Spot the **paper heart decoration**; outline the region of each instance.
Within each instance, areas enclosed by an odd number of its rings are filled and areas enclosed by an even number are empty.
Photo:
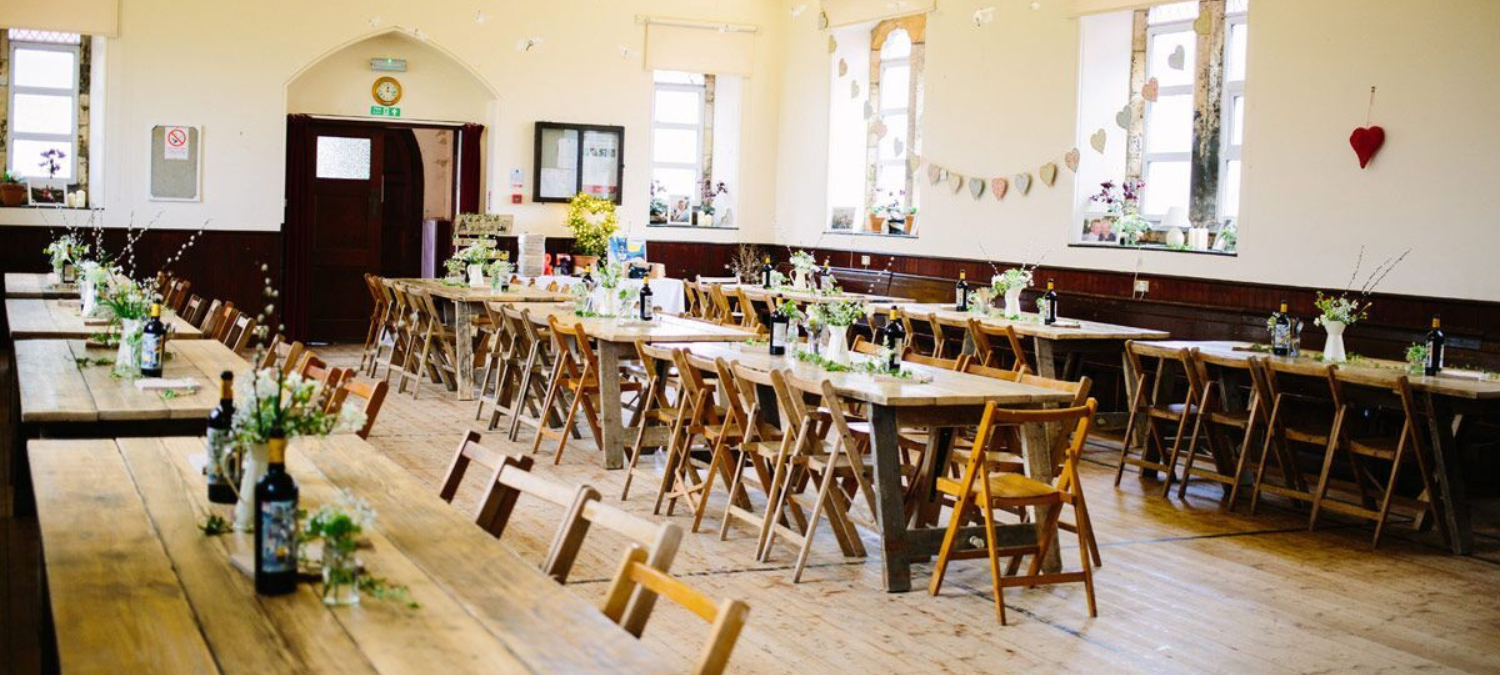
[[[992,196],[997,200],[1003,199],[1009,187],[1009,182],[1004,178],[997,177],[991,180],[990,187]]]
[[[1054,184],[1058,172],[1058,168],[1056,164],[1050,162],[1039,167],[1038,174],[1044,184],[1050,187]]]
[[[1080,159],[1080,151],[1076,147],[1069,150],[1064,156],[1065,164],[1069,169],[1071,171],[1076,172],[1078,168]]]
[[[1115,115],[1115,119],[1117,126],[1129,132],[1133,118],[1133,105],[1128,103]]]
[[[865,100],[863,107],[863,119],[868,120],[875,116],[872,103],[868,100]]]
[[[943,179],[942,170],[939,166],[928,164],[927,176],[931,184],[935,185]]]
[[[1169,67],[1175,70],[1184,70],[1185,50],[1182,45],[1178,45],[1174,51],[1168,57],[1168,63]]]
[[[836,39],[831,35],[828,40],[828,52],[831,54],[837,51],[837,43]]]
[[[960,175],[952,173],[949,173],[948,178],[947,178],[950,189],[955,193],[962,189],[965,182],[964,177]]]
[[[918,156],[912,155],[907,159],[908,173],[911,176],[916,176],[918,171],[921,166],[921,160]]]
[[[820,12],[818,19],[818,30],[826,30],[829,26],[829,20],[826,12]]]
[[[1090,144],[1098,153],[1103,154],[1106,146],[1107,136],[1106,132],[1103,128],[1099,128],[1090,138]]]
[[[859,83],[857,80],[851,80],[851,99],[857,99],[860,95],[860,91],[861,91]]]
[[[973,199],[978,200],[982,195],[986,186],[985,180],[981,178],[970,178],[968,182],[969,190]]]
[[[1142,98],[1147,101],[1154,102],[1158,101],[1159,91],[1159,82],[1157,78],[1152,77],[1143,85],[1142,92]]]
[[[1206,7],[1200,9],[1200,14],[1193,24],[1193,28],[1198,35],[1206,36],[1211,34],[1212,28],[1212,18]]]
[[[1356,128],[1351,134],[1349,141],[1357,156],[1362,169],[1366,167],[1370,161],[1382,146],[1385,139],[1385,133],[1382,127],[1378,126]]]
[[[848,66],[847,62],[844,58],[840,58],[838,65],[838,72],[840,77],[847,75],[848,70]]]
[[[877,140],[882,139],[888,134],[888,128],[882,120],[876,120],[871,126],[870,131],[876,136]]]
[[[1014,183],[1023,196],[1028,194],[1031,186],[1032,178],[1031,173],[1023,173],[1015,175],[1014,179]]]
[[[904,154],[904,144],[899,137],[894,139],[893,140],[893,153],[898,156]]]

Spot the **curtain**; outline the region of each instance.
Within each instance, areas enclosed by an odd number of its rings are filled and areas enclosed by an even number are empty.
[[[482,197],[484,192],[481,180],[483,162],[482,155],[484,125],[468,123],[460,129],[458,143],[459,151],[457,176],[458,182],[458,213],[481,213],[483,208]]]
[[[311,223],[311,202],[309,189],[315,164],[312,149],[311,117],[304,114],[290,114],[287,120],[285,211],[282,232],[283,243],[281,313],[289,340],[303,340],[306,336],[310,289],[308,277],[310,270],[307,254],[309,249],[308,233]]]

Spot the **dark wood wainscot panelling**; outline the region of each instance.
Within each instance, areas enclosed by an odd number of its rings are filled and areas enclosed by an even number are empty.
[[[266,304],[262,293],[267,277],[279,288],[281,281],[281,235],[278,231],[204,231],[191,249],[172,265],[169,272],[191,282],[190,291],[206,298],[220,298],[255,314]],[[6,244],[0,247],[0,272],[44,272],[50,269],[43,248],[64,230],[56,228],[0,225],[0,236]],[[136,277],[153,276],[196,231],[192,230],[165,230],[151,229],[142,234],[134,247]],[[128,233],[125,229],[105,229],[104,241],[106,249],[117,255],[125,249]],[[79,230],[85,241],[92,244],[92,232]],[[268,266],[268,273],[260,270],[262,263]]]

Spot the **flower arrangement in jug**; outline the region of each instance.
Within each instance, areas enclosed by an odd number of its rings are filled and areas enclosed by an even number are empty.
[[[480,238],[465,248],[456,250],[453,256],[445,265],[452,275],[457,269],[460,276],[466,269],[471,286],[482,286],[484,279],[484,268],[491,260],[495,245],[493,241],[486,238]]]
[[[847,328],[866,315],[866,307],[858,301],[834,301],[823,303],[815,303],[810,310],[810,317],[816,317],[819,324],[837,328]]]
[[[1004,315],[1008,318],[1019,318],[1021,312],[1020,293],[1033,284],[1035,266],[1028,266],[1024,265],[1018,268],[1012,268],[992,277],[991,286],[991,292],[1004,298]],[[987,303],[971,303],[971,307],[983,311],[987,310]]]
[[[47,245],[42,252],[48,255],[54,273],[61,274],[65,263],[71,262],[76,265],[82,262],[89,254],[91,249],[87,244],[83,243],[72,233],[67,233]]]
[[[790,257],[789,261],[793,267],[794,275],[794,286],[799,289],[806,289],[811,287],[811,278],[817,267],[817,261],[812,254],[804,250],[797,250]]]
[[[324,410],[326,395],[321,382],[295,373],[283,373],[279,368],[266,368],[255,371],[253,378],[241,378],[235,382],[235,412],[232,432],[240,443],[250,445],[267,443],[273,428],[281,428],[288,439],[300,436],[323,436],[356,431],[365,424],[365,413],[356,406],[346,405],[335,413]]]
[[[1410,253],[1409,249],[1399,255],[1388,259],[1375,267],[1352,297],[1348,290],[1335,295],[1326,295],[1318,290],[1314,304],[1320,313],[1313,323],[1324,328],[1328,335],[1323,355],[1325,361],[1341,363],[1347,360],[1342,337],[1345,329],[1367,318],[1369,309],[1373,304],[1369,297],[1381,281]],[[1361,268],[1365,249],[1361,246],[1352,275],[1345,287],[1352,289]]]

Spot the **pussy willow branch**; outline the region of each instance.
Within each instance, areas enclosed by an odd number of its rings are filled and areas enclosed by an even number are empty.
[[[1366,296],[1370,295],[1389,273],[1407,257],[1412,249],[1407,249],[1397,256],[1388,259],[1378,266],[1372,272],[1360,290],[1361,296]]]
[[[1345,288],[1352,290],[1359,273],[1366,247],[1362,245],[1359,250],[1356,261],[1356,263],[1351,273],[1350,279],[1345,283]]]

